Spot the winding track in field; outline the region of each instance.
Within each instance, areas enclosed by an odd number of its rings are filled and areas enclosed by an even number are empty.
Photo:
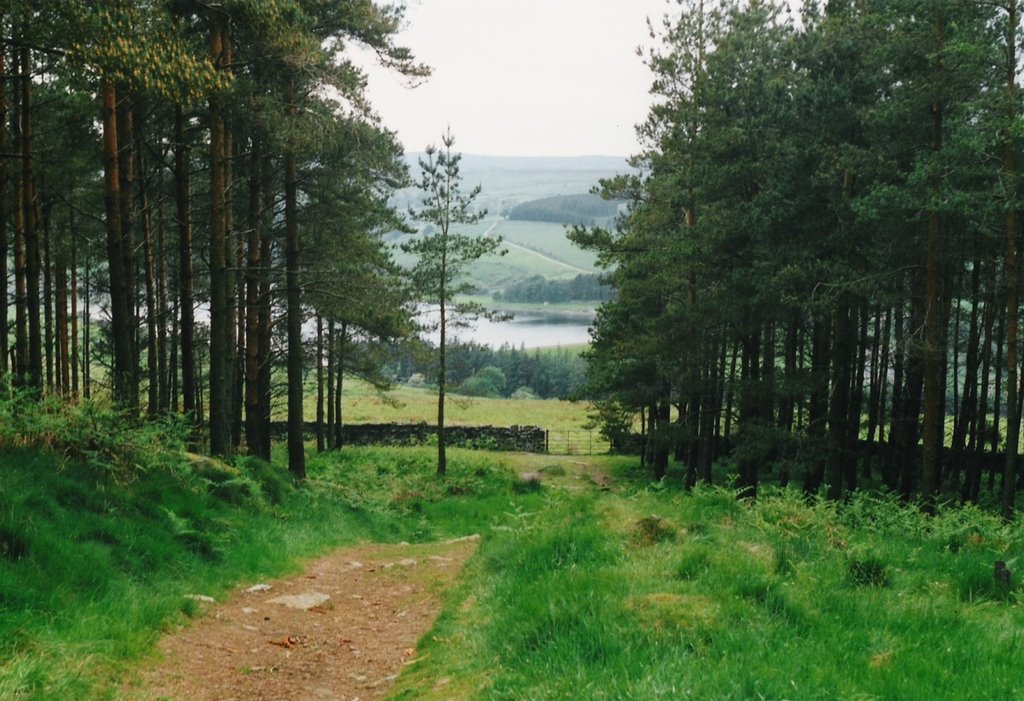
[[[577,267],[525,246],[518,244],[507,239],[503,239],[502,243],[510,247],[535,256],[548,262],[582,274],[593,274],[594,270],[588,270]],[[491,237],[495,229],[499,226],[503,219],[497,219],[482,236],[486,238]]]

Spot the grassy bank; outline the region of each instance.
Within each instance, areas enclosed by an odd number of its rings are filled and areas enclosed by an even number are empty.
[[[457,596],[425,645],[426,660],[402,678],[395,699],[579,699],[975,699],[1012,698],[1019,694],[1019,665],[1024,656],[1022,592],[1019,584],[1004,588],[992,576],[996,559],[1020,570],[1024,531],[975,510],[950,510],[933,519],[899,505],[858,497],[846,506],[808,505],[794,494],[771,494],[754,505],[740,504],[725,490],[702,490],[690,495],[625,484],[608,492],[579,491],[569,476],[545,490],[545,508],[520,515],[514,527],[493,532]]]
[[[244,459],[228,465],[184,453],[177,427],[134,428],[103,412],[39,412],[25,404],[17,411],[4,404],[0,437],[0,699],[115,699],[118,685],[136,662],[150,654],[159,635],[200,612],[191,594],[225,597],[238,581],[274,577],[297,569],[303,560],[338,546],[361,541],[422,541],[477,532],[513,500],[535,498],[513,493],[514,478],[486,455],[452,450],[449,479],[436,479],[429,449],[348,451],[343,456],[310,456],[308,484],[297,488],[282,467]]]
[[[451,451],[448,478],[435,477],[432,449],[354,449],[310,457],[308,483],[292,485],[282,468],[243,459],[229,466],[183,453],[180,427],[134,428],[102,413],[53,416],[25,407],[0,419],[0,699],[110,699],[163,633],[201,612],[189,593],[225,598],[238,582],[278,576],[332,547],[360,541],[429,541],[480,532],[482,545],[391,697],[399,699],[823,699],[1016,698],[1020,663],[1024,659],[1023,528],[974,509],[949,509],[932,518],[904,506],[859,495],[846,504],[809,504],[795,494],[766,491],[756,504],[739,503],[727,489],[703,489],[690,493],[649,482],[630,458],[580,458]],[[993,577],[996,560],[1015,572],[1008,586]],[[544,475],[540,485],[518,481],[516,473],[528,470]]]

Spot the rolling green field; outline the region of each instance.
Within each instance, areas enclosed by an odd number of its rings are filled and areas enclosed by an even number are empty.
[[[556,195],[582,194],[591,190],[602,179],[628,170],[623,159],[604,157],[549,159],[482,157],[466,155],[462,170],[464,190],[479,184],[483,187],[476,204],[490,214],[482,221],[473,225],[455,225],[453,232],[478,236],[490,231],[509,242],[505,256],[481,259],[471,266],[467,274],[468,280],[487,296],[512,284],[539,275],[547,279],[569,279],[579,274],[597,272],[594,253],[577,249],[566,237],[566,228],[558,223],[506,220],[507,212],[517,204]],[[393,203],[401,212],[418,205],[419,195],[415,189],[403,189],[393,199]],[[413,262],[409,256],[396,249],[394,258],[406,267]],[[417,172],[414,156],[411,160],[413,173]]]
[[[494,232],[507,240],[570,266],[575,269],[563,268],[559,275],[545,275],[545,277],[573,278],[582,272],[593,273],[599,272],[595,265],[596,256],[592,252],[579,249],[566,237],[566,227],[560,224],[544,222],[509,220],[502,220]]]
[[[497,398],[482,398],[448,395],[446,406],[446,424],[451,425],[491,425],[496,426],[535,425],[551,429],[566,429],[583,430],[590,407],[588,403],[557,400],[521,400]],[[345,423],[436,423],[437,409],[437,396],[435,390],[400,386],[382,396],[367,384],[356,380],[346,380],[343,411]]]

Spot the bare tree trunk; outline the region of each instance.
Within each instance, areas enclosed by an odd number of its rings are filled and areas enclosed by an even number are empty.
[[[298,221],[297,182],[297,166],[295,153],[289,143],[284,156],[285,174],[286,279],[286,306],[288,343],[287,354],[288,401],[288,468],[297,479],[306,479],[303,431],[304,427],[303,410],[303,365],[301,289],[300,284],[300,241]],[[289,116],[293,121],[297,116],[296,96],[293,79],[290,79],[288,89],[289,104],[288,108]]]
[[[71,349],[70,353],[71,381],[70,391],[72,399],[77,401],[80,389],[79,368],[80,357],[79,344],[78,303],[78,230],[77,223],[72,222],[70,284],[70,337]]]
[[[23,174],[20,168],[16,168],[14,176],[13,210],[15,294],[15,354],[13,366],[16,382],[21,385],[26,382],[29,369],[28,316],[25,228],[24,209],[24,183]],[[15,88],[12,92],[11,130],[13,138],[15,164],[24,159],[24,141],[21,128],[21,91]],[[19,54],[14,54],[14,73],[21,71]]]
[[[317,386],[316,407],[316,443],[318,452],[324,452],[326,447],[324,426],[325,414],[325,383],[323,363],[324,359],[324,336],[323,319],[318,313],[316,319],[316,382]]]
[[[230,395],[232,362],[234,345],[232,341],[233,325],[230,280],[228,273],[229,250],[226,226],[226,184],[227,152],[224,95],[212,94],[209,101],[210,226],[209,258],[210,272],[210,346],[209,369],[209,430],[211,455],[227,456],[231,453],[230,429],[231,407]],[[212,20],[210,43],[212,61],[222,70],[226,70],[223,20],[216,13]]]
[[[194,341],[195,334],[194,311],[195,302],[192,254],[191,193],[187,145],[185,139],[185,118],[182,106],[177,104],[175,112],[175,189],[179,247],[179,307],[180,321],[178,338],[181,358],[181,384],[182,412],[194,421],[196,417],[195,397],[196,393],[196,383]]]
[[[170,388],[171,384],[170,375],[174,368],[168,364],[168,281],[166,255],[166,219],[164,211],[165,195],[164,177],[165,167],[160,167],[158,189],[159,195],[157,214],[157,241],[155,251],[155,261],[157,280],[157,346],[156,350],[157,360],[157,375],[159,379],[158,398],[158,410],[162,413],[170,412]],[[162,166],[166,161],[166,151],[161,156]]]
[[[143,137],[140,124],[136,120],[134,130],[139,176],[139,204],[141,217],[144,254],[144,272],[146,303],[147,351],[147,368],[148,380],[147,403],[147,414],[151,419],[159,415],[159,393],[160,381],[157,343],[158,333],[158,325],[162,316],[157,297],[156,282],[155,248],[153,238],[152,215],[150,206],[149,187],[143,156]]]
[[[134,198],[135,183],[134,124],[134,110],[130,95],[122,94],[117,101],[117,135],[119,154],[119,199],[121,231],[122,279],[117,282],[123,287],[129,313],[127,322],[131,353],[127,378],[130,383],[134,408],[139,406],[140,362],[139,325],[139,297],[137,285],[134,236],[134,219],[135,215]]]
[[[121,216],[121,195],[120,186],[116,89],[110,80],[103,80],[101,87],[104,145],[105,199],[107,222],[107,248],[110,283],[112,338],[114,350],[113,393],[115,403],[133,413],[138,407],[138,394],[133,365],[135,355],[132,342],[133,315],[131,311],[130,287],[126,285],[127,273],[124,269],[125,261],[123,232]]]
[[[1005,262],[1007,293],[1006,304],[1007,353],[1006,357],[1007,379],[1007,417],[1006,458],[1003,477],[1002,507],[1001,512],[1004,519],[1009,520],[1013,517],[1016,493],[1017,469],[1017,458],[1020,430],[1020,412],[1017,399],[1018,387],[1018,329],[1020,297],[1018,233],[1016,219],[1016,142],[1011,125],[1017,119],[1017,107],[1015,103],[1017,62],[1016,53],[1017,6],[1015,1],[1007,5],[1008,17],[1008,50],[1006,95],[1007,99],[1008,119],[1004,157],[1004,177],[1007,184],[1007,200],[1005,204],[1005,229],[1006,249]]]
[[[54,337],[53,275],[50,236],[51,210],[48,206],[44,211],[42,219],[42,233],[41,237],[43,285],[43,316],[44,344],[45,388],[48,393],[55,389],[54,362]]]
[[[261,275],[266,275],[260,267],[269,263],[261,260],[261,250],[263,194],[263,168],[262,145],[254,138],[251,151],[248,217],[247,256],[245,272],[246,292],[245,387],[246,444],[249,452],[269,461],[271,456],[263,451],[264,442],[263,437],[262,404],[259,391],[260,383],[261,336],[260,331],[260,287]]]
[[[11,369],[8,361],[9,341],[8,307],[9,303],[8,290],[8,209],[7,186],[8,180],[7,159],[0,158],[0,278],[3,282],[0,286],[0,376],[6,376]],[[5,80],[0,80],[0,153],[8,153],[8,131],[7,126],[8,110]],[[0,47],[0,76],[6,75],[6,50]],[[0,26],[4,26],[6,7],[0,9]]]
[[[34,167],[31,89],[32,62],[30,48],[24,47],[20,50],[21,90],[20,98],[22,149],[21,155],[22,173],[22,199],[25,251],[25,269],[27,289],[28,341],[28,386],[39,390],[42,386],[43,373],[42,334],[40,314],[40,286],[41,264],[37,199],[34,177]]]
[[[337,447],[334,440],[335,430],[335,370],[337,359],[335,321],[329,318],[327,326],[325,341],[326,377],[326,425],[327,433],[326,444],[328,449],[333,449]]]
[[[56,322],[58,343],[57,364],[60,391],[65,397],[70,396],[70,363],[67,294],[68,283],[67,274],[67,267],[62,254],[58,260],[56,267]]]
[[[933,512],[940,485],[940,457],[943,438],[941,431],[945,409],[943,392],[943,366],[942,359],[945,352],[942,335],[940,287],[941,283],[941,221],[939,213],[933,210],[928,214],[928,230],[926,262],[926,284],[924,342],[924,410],[923,414],[921,488],[924,507],[929,513]],[[932,106],[932,141],[931,148],[934,153],[941,151],[943,140],[943,103],[937,99]],[[941,188],[936,178],[932,184],[933,195]]]

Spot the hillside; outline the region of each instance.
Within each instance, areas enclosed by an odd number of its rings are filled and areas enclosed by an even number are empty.
[[[62,415],[22,405],[14,421],[6,405],[0,443],[4,468],[0,504],[1,699],[151,699],[154,650],[177,651],[166,681],[206,672],[203,685],[189,684],[190,698],[212,698],[229,687],[243,699],[253,689],[321,691],[315,680],[337,678],[350,692],[399,699],[580,698],[580,689],[599,689],[609,699],[883,698],[889,700],[1015,698],[1024,614],[1020,579],[993,577],[993,570],[1018,569],[1024,531],[976,508],[941,507],[935,516],[861,491],[845,503],[810,502],[798,492],[766,489],[756,502],[738,500],[731,490],[704,486],[687,493],[676,470],[654,485],[634,457],[535,455],[453,450],[447,478],[435,477],[432,448],[353,448],[310,456],[308,482],[292,483],[279,457],[272,466],[248,459],[231,465],[183,453],[181,428],[132,428],[96,406]],[[354,651],[371,650],[387,639],[386,622],[415,615],[410,604],[383,596],[379,588],[438,587],[429,570],[459,564],[444,541],[479,532],[479,545],[420,642],[389,651],[399,677],[370,678]],[[320,588],[347,599],[330,608],[279,618],[260,594],[244,591],[254,582],[272,582],[284,592]],[[326,678],[316,655],[334,649]],[[332,554],[299,575],[301,562]],[[292,686],[272,677],[297,670]],[[436,545],[372,547],[403,542]],[[367,577],[336,578],[357,569]]]
[[[632,171],[623,157],[595,156],[569,158],[549,157],[500,157],[463,154],[461,171],[465,187],[482,186],[477,204],[488,211],[488,216],[481,222],[470,227],[460,227],[459,232],[475,235],[501,236],[507,243],[507,254],[499,259],[481,259],[470,268],[469,275],[481,295],[488,296],[528,282],[538,276],[546,280],[570,280],[578,275],[597,273],[595,254],[576,248],[566,237],[566,216],[549,217],[545,220],[517,220],[510,215],[518,207],[530,202],[542,202],[553,198],[564,203],[583,197],[604,178]],[[406,188],[395,193],[391,203],[403,212],[419,205],[420,194],[416,188]],[[411,153],[405,158],[415,179],[419,171],[417,160],[422,154]],[[595,198],[602,203],[601,212],[607,221],[615,206]],[[395,255],[399,262],[407,265],[411,260],[398,250]],[[406,235],[396,234],[388,238],[394,245]],[[592,223],[594,216],[587,216],[575,223]]]

